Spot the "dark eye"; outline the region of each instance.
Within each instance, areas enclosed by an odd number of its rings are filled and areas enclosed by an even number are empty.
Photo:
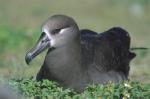
[[[54,30],[53,30],[51,34],[54,35],[59,34],[59,33],[61,29],[56,29]]]

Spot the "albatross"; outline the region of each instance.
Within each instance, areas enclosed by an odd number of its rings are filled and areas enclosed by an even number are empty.
[[[108,30],[101,33],[97,33],[93,31],[88,29],[84,29],[80,30],[77,24],[74,19],[68,16],[64,15],[54,15],[47,19],[42,26],[42,33],[38,41],[34,47],[26,53],[25,60],[28,65],[33,58],[34,58],[46,49],[48,49],[45,59],[42,66],[37,74],[36,79],[38,81],[45,79],[51,80],[56,82],[60,85],[65,88],[69,88],[73,89],[77,91],[81,91],[89,84],[104,84],[110,81],[115,83],[119,83],[120,81],[127,80],[128,78],[130,66],[129,65],[131,60],[135,57],[135,53],[130,52],[130,38],[129,33],[125,30],[119,27],[114,27]]]

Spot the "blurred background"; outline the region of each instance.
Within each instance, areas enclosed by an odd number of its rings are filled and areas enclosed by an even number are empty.
[[[80,29],[87,28],[93,30],[97,32],[102,32],[110,28],[115,26],[119,26],[125,29],[130,33],[131,39],[131,47],[145,47],[150,48],[150,0],[0,0],[0,80],[14,78],[30,77],[36,75],[43,62],[46,51],[42,54],[35,58],[29,66],[27,66],[24,60],[25,53],[34,45],[41,33],[41,26],[44,21],[50,16],[57,14],[64,14],[73,17],[79,25]],[[130,72],[130,79],[140,81],[146,83],[150,83],[150,50],[136,50],[137,57],[131,62],[130,67],[131,67]]]

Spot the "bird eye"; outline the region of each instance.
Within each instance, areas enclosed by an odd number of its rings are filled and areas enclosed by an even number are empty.
[[[54,35],[59,34],[59,33],[61,29],[56,29],[52,31],[52,35]]]

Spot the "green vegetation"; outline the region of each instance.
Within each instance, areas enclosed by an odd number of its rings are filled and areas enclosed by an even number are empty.
[[[122,97],[122,99],[149,99],[150,97],[150,84],[143,84],[138,82],[134,82],[126,81],[119,84],[114,84],[110,82],[108,84],[104,85],[98,85],[100,84],[94,85],[89,85],[82,93],[78,93],[72,90],[66,89],[61,88],[63,87],[59,87],[57,83],[46,80],[44,80],[40,82],[36,82],[35,80],[29,79],[24,79],[20,80],[11,80],[9,84],[16,90],[19,90],[19,93],[23,96],[27,98],[40,97],[40,99],[120,99],[118,98]]]

